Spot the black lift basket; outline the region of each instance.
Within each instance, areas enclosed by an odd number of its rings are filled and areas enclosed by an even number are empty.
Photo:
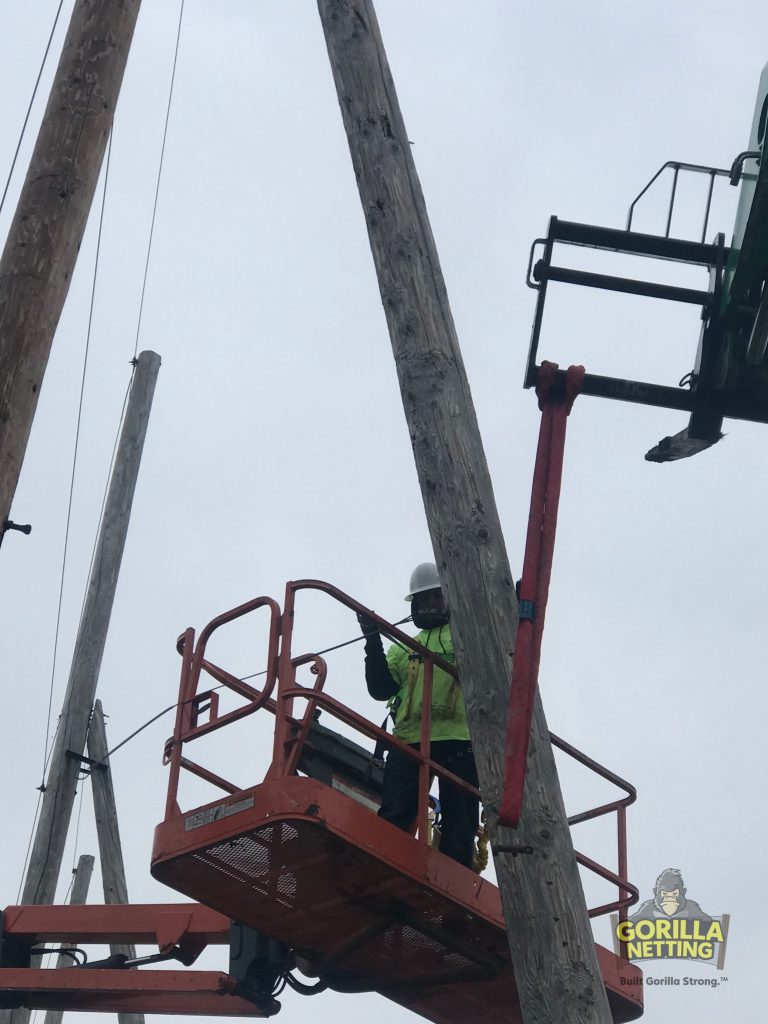
[[[731,266],[740,253],[732,253],[721,233],[711,242],[705,242],[715,177],[726,176],[736,185],[747,157],[757,167],[756,153],[741,154],[729,170],[672,162],[665,164],[632,203],[625,230],[576,223],[552,217],[546,237],[534,240],[528,264],[527,285],[538,292],[524,387],[535,387],[539,372],[538,354],[547,288],[554,281],[692,304],[700,307],[702,324],[694,367],[675,387],[589,373],[584,378],[583,393],[691,413],[689,427],[675,438],[667,438],[645,457],[653,461],[668,461],[707,447],[719,440],[724,417],[768,423],[768,375],[764,369],[765,345],[758,335],[766,268],[761,259],[758,272],[735,294],[740,268]],[[556,245],[569,245],[706,267],[709,277],[708,288],[702,290],[560,267],[552,263]],[[681,171],[709,174],[709,186],[701,236],[697,241],[669,237],[678,178]],[[665,235],[640,233],[631,229],[635,204],[666,169],[672,169],[673,175]],[[750,223],[767,220],[761,208],[766,191],[761,167]],[[750,240],[746,235],[740,249],[744,257]],[[728,296],[724,292],[724,281],[731,287]],[[564,371],[558,372],[564,383]]]

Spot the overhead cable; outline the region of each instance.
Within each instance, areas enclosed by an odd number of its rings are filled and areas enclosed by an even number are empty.
[[[23,123],[8,175],[0,202],[0,214],[5,202],[18,157],[38,88],[51,46],[63,4],[63,0],[60,0],[35,83]]]

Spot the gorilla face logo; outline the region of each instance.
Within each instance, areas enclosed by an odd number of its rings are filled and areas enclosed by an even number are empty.
[[[668,916],[674,915],[681,908],[681,895],[684,895],[685,889],[681,892],[679,887],[668,891],[660,888],[655,894],[655,905]]]
[[[686,889],[681,872],[675,868],[667,868],[657,878],[653,888],[653,897],[642,904],[634,914],[630,915],[630,920],[639,920],[659,918],[678,918],[711,920],[696,901],[689,900],[686,896]]]

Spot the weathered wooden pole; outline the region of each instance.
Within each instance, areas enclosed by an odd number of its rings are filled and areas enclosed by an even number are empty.
[[[129,522],[131,509],[160,361],[156,352],[144,351],[138,358],[107,496],[61,715],[59,721],[39,818],[22,895],[22,904],[53,904],[87,736]],[[28,1009],[0,1012],[0,1023],[24,1024],[29,1018]]]
[[[107,497],[84,607],[76,642],[64,704],[56,735],[41,811],[21,901],[26,904],[53,903],[62,855],[85,744],[117,583],[152,400],[161,358],[153,352],[142,352],[138,359]]]
[[[502,782],[507,697],[517,628],[517,604],[488,469],[426,207],[371,0],[317,0],[378,278],[434,550],[451,613],[452,630],[485,804],[495,845],[531,848],[533,853],[496,853],[495,860],[524,1024],[607,1024],[611,1017],[600,972],[541,702],[537,702],[528,762],[523,819],[515,832],[496,828]]]
[[[128,894],[111,772],[107,756],[108,748],[103,711],[101,701],[96,699],[87,737],[89,757],[97,763],[91,767],[91,780],[105,904],[128,904]],[[109,948],[112,955],[122,954],[131,959],[135,958],[136,950],[134,945],[112,943]],[[119,1012],[118,1017],[119,1024],[144,1024],[144,1014]]]
[[[0,529],[8,519],[55,331],[64,305],[100,171],[141,0],[76,0],[51,92],[21,194],[0,261]]]
[[[78,860],[70,901],[70,905],[79,906],[86,904],[94,863],[94,857],[90,855],[81,855]],[[62,1024],[64,1010],[48,1010],[45,1015],[44,1024]],[[72,960],[68,957],[59,954],[55,967],[58,969],[73,966]],[[61,944],[66,946],[72,944]]]
[[[88,756],[97,763],[91,767],[91,784],[97,832],[105,904],[128,904],[128,895],[118,822],[116,804],[109,762],[104,715],[101,701],[96,699],[88,732]]]

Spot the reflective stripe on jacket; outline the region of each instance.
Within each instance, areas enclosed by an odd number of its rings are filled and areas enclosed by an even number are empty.
[[[398,693],[389,703],[395,719],[393,734],[406,743],[419,743],[421,730],[421,712],[423,700],[424,666],[420,657],[409,649],[394,645],[387,651],[387,663],[392,677],[399,687]],[[433,668],[431,740],[470,740],[464,703],[458,682],[435,664]],[[414,639],[449,663],[454,663],[454,650],[449,625],[434,629],[421,631]]]

